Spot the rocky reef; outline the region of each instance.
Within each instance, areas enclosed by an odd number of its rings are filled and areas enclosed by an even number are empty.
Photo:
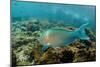
[[[91,38],[90,39],[89,41],[85,40],[77,40],[68,46],[57,48],[50,48],[48,49],[44,52],[42,52],[42,46],[39,41],[40,33],[46,29],[53,28],[62,28],[67,29],[71,31],[75,30],[76,28],[72,26],[68,26],[63,23],[65,22],[59,23],[59,22],[54,24],[47,20],[42,20],[34,18],[30,18],[32,19],[24,20],[17,21],[19,20],[17,20],[11,23],[12,27],[11,25],[11,42],[12,54],[11,52],[12,58],[12,64],[13,66],[26,65],[35,65],[48,64],[65,63],[82,62],[95,61],[96,59],[96,40],[94,32],[91,29],[87,28],[86,27],[86,31],[87,35]]]

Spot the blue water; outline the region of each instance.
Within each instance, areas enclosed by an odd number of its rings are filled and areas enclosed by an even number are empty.
[[[41,19],[47,19],[51,21],[64,21],[66,25],[67,24],[71,24],[79,27],[81,25],[88,22],[89,24],[90,22],[89,27],[91,27],[95,32],[96,24],[96,7],[92,5],[91,6],[89,5],[79,5],[65,4],[67,5],[63,4],[55,4],[43,3],[27,2],[20,2],[12,1],[12,7],[11,5],[12,10],[11,8],[12,13],[10,14],[12,14],[12,18],[29,18],[33,17]]]

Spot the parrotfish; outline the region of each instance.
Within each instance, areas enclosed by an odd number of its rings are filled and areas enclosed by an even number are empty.
[[[49,29],[43,32],[40,36],[40,42],[43,46],[42,50],[44,51],[49,47],[55,48],[56,47],[63,47],[68,45],[75,41],[77,39],[89,40],[89,38],[85,31],[85,29],[88,24],[87,22],[86,24],[84,24],[81,26],[79,26],[81,27],[73,31],[71,31],[64,29]]]

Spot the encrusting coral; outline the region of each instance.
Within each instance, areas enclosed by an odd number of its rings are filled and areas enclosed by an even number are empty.
[[[40,43],[38,39],[40,37],[40,33],[46,29],[51,28],[61,28],[68,29],[72,31],[76,28],[71,26],[67,28],[64,23],[60,23],[56,24],[50,23],[49,21],[45,20],[44,21],[36,19],[34,19],[34,18],[30,20],[18,21],[12,23],[11,34],[12,53],[12,61],[13,59],[12,64],[15,65],[30,65],[47,64],[64,63],[78,62],[95,61],[96,59],[96,53],[95,36],[91,30],[90,29],[86,29],[86,32],[90,38],[90,41],[81,40],[77,40],[68,46],[56,48],[51,48],[47,49],[45,52],[41,52],[43,51],[41,50],[43,46]]]

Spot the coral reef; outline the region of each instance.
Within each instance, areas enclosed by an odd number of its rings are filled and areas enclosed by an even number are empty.
[[[49,48],[47,51],[43,52],[41,51],[43,50],[41,50],[43,46],[40,43],[38,39],[39,39],[41,32],[45,30],[45,29],[54,28],[62,28],[67,29],[71,31],[75,30],[76,28],[72,26],[66,26],[63,22],[59,23],[54,23],[56,24],[49,22],[51,21],[46,20],[42,20],[33,18],[28,20],[23,20],[17,21],[17,20],[13,22],[12,21],[11,36],[11,40],[12,56],[12,63],[13,67],[15,65],[30,65],[47,64],[64,63],[81,62],[91,61],[95,61],[96,59],[96,53],[95,34],[93,34],[92,30],[88,29],[86,29],[86,32],[89,37],[90,37],[90,41],[84,40],[77,40],[68,46],[56,48]]]

